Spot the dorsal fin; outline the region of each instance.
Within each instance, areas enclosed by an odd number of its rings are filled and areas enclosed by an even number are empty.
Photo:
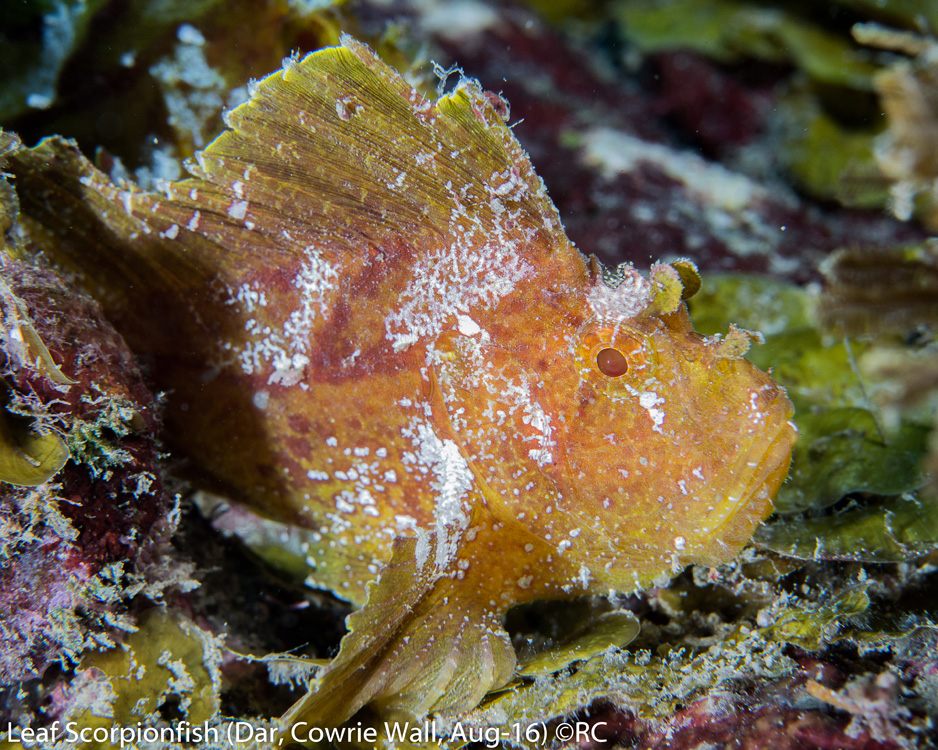
[[[12,154],[10,163],[27,199],[23,208],[45,231],[68,239],[42,248],[53,261],[79,273],[113,320],[121,321],[121,332],[148,352],[172,349],[181,328],[192,328],[191,320],[211,322],[220,316],[205,310],[214,290],[232,290],[275,269],[292,269],[311,252],[340,271],[346,288],[377,259],[397,277],[385,280],[384,301],[398,298],[411,278],[425,290],[413,308],[440,290],[416,276],[415,268],[444,267],[448,289],[471,289],[475,296],[457,301],[490,301],[505,291],[504,276],[521,274],[577,284],[585,274],[585,260],[564,235],[559,217],[530,161],[499,113],[495,98],[467,79],[435,103],[424,98],[367,47],[345,35],[343,45],[315,52],[258,82],[250,100],[228,115],[230,130],[217,137],[189,166],[193,177],[166,185],[161,195],[131,186],[116,187],[68,144],[56,138]],[[139,316],[141,294],[160,301],[167,310],[189,310],[164,325],[166,344],[147,345],[157,334],[152,316]],[[406,324],[390,322],[396,348],[406,346],[414,334]],[[77,219],[88,231],[75,235]],[[202,336],[207,339],[221,338],[214,330]],[[420,323],[420,309],[411,316]]]
[[[476,81],[463,79],[454,91],[434,102],[426,99],[366,46],[345,35],[341,46],[317,50],[257,83],[250,100],[228,114],[229,128],[186,165],[193,177],[165,185],[162,194],[144,192],[133,186],[117,187],[59,140],[13,154],[11,164],[26,189],[58,190],[60,200],[73,203],[106,227],[103,236],[126,249],[106,252],[101,272],[95,274],[101,232],[82,247],[73,243],[52,253],[53,259],[85,272],[99,296],[123,296],[128,282],[145,289],[144,278],[161,279],[167,287],[187,286],[185,267],[199,275],[241,276],[244,269],[277,267],[278,259],[315,249],[326,257],[345,255],[345,272],[356,273],[354,257],[402,241],[427,256],[444,248],[498,244],[505,259],[523,254],[539,272],[557,280],[584,274],[584,259],[566,237],[557,212],[525,153],[501,117],[494,96],[484,92]],[[35,207],[36,217],[50,229],[68,231],[53,205]]]
[[[188,166],[194,177],[168,186],[169,201],[154,197],[145,210],[213,240],[237,256],[265,249],[275,253],[314,246],[329,252],[357,251],[400,236],[416,247],[430,248],[476,232],[553,254],[555,263],[580,257],[564,235],[557,212],[527,157],[487,94],[473,81],[463,80],[456,89],[436,102],[428,101],[366,46],[345,35],[342,46],[317,51],[258,82],[252,98],[228,115],[229,130],[218,137]]]

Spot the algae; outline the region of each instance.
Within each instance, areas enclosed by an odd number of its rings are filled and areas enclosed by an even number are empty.
[[[728,276],[708,279],[708,289],[690,302],[695,319],[705,328],[719,328],[724,299],[729,300],[724,321],[736,318],[755,329],[768,331],[764,344],[753,348],[748,357],[760,367],[769,368],[796,405],[795,421],[800,433],[787,483],[780,490],[775,506],[777,517],[757,532],[756,540],[771,549],[806,559],[821,558],[896,561],[912,559],[938,547],[938,502],[931,494],[908,495],[928,483],[925,462],[933,429],[933,408],[910,409],[894,418],[887,431],[881,406],[870,399],[891,385],[888,379],[878,381],[858,365],[881,351],[893,352],[896,340],[853,342],[823,329],[814,310],[814,296],[797,287],[769,280]],[[837,504],[859,492],[864,500],[842,506]],[[738,308],[741,303],[751,305],[748,315]],[[914,263],[920,255],[904,252]],[[832,309],[829,296],[824,296],[826,309]]]
[[[73,709],[66,719],[92,731],[98,727],[108,729],[116,724],[130,727],[141,721],[153,727],[160,724],[160,708],[170,697],[183,718],[195,725],[217,720],[220,706],[221,675],[219,669],[223,653],[213,636],[179,615],[156,606],[139,616],[135,629],[120,645],[105,651],[88,653],[78,667],[77,678],[71,689],[80,694],[73,700]],[[102,750],[111,747],[111,743],[92,741],[78,745],[83,750]]]
[[[881,171],[876,158],[876,142],[886,129],[885,117],[874,115],[854,124],[846,124],[828,111],[815,92],[794,90],[780,100],[780,164],[802,190],[820,199],[834,201],[846,207],[861,209],[881,209],[889,205],[890,195],[887,179]]]
[[[738,62],[747,58],[754,58],[776,63],[792,63],[818,82],[860,90],[872,90],[872,74],[877,69],[869,53],[856,45],[848,38],[835,34],[781,6],[774,7],[729,0],[631,0],[617,4],[617,15],[624,35],[646,53],[677,48],[692,50],[725,63]]]

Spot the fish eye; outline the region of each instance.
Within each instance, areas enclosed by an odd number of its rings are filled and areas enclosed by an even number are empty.
[[[596,356],[596,364],[599,370],[605,375],[611,377],[619,377],[627,373],[629,369],[628,361],[624,355],[616,349],[607,347],[598,352]]]

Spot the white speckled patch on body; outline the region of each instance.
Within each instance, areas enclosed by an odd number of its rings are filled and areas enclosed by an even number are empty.
[[[550,463],[555,442],[551,417],[537,398],[536,391],[546,392],[547,383],[540,379],[533,379],[531,373],[521,373],[503,365],[495,366],[491,358],[493,353],[486,336],[462,336],[452,344],[453,350],[444,356],[432,347],[428,353],[428,366],[435,369],[443,401],[447,408],[453,428],[458,433],[465,432],[467,445],[471,445],[471,461],[481,463],[499,461],[495,448],[500,448],[506,439],[520,446],[526,446],[527,455],[540,466]],[[488,406],[480,412],[481,424],[467,421],[463,402],[471,395],[475,399],[484,398]]]
[[[247,374],[260,373],[267,365],[273,369],[267,381],[272,384],[293,385],[298,381],[303,369],[309,362],[310,347],[313,343],[313,330],[317,320],[321,320],[328,315],[332,298],[338,293],[339,268],[327,261],[319,250],[310,246],[305,253],[305,259],[293,281],[297,300],[293,310],[280,324],[261,323],[250,314],[267,305],[266,295],[255,282],[244,282],[234,295],[246,318],[245,325],[248,341],[235,349],[241,369]]]
[[[391,342],[395,351],[405,349],[418,341],[435,338],[449,323],[455,313],[469,315],[475,308],[490,309],[503,297],[511,293],[516,283],[531,271],[531,265],[517,252],[517,246],[488,239],[476,228],[464,233],[449,246],[435,250],[427,260],[416,269],[412,280],[400,295],[400,302],[387,316],[385,322],[387,337]]]
[[[660,408],[665,406],[665,399],[653,391],[640,391],[624,383],[624,388],[637,398],[641,407],[646,410],[653,424],[652,430],[663,434],[661,427],[665,420],[666,414],[665,408]]]

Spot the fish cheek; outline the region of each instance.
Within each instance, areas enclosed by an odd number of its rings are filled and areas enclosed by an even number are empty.
[[[536,369],[536,360],[528,367],[505,349],[463,337],[441,337],[437,342],[434,369],[435,408],[445,411],[451,433],[484,489],[485,502],[491,512],[500,520],[518,521],[531,527],[536,535],[542,523],[552,520],[546,508],[557,504],[557,491],[550,473],[558,457],[558,435],[563,430],[554,393],[569,393],[574,371],[553,370],[543,377]]]

